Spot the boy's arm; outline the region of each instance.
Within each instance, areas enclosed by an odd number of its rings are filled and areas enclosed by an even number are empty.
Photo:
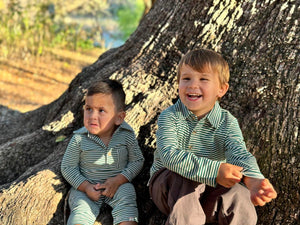
[[[78,141],[76,135],[74,135],[70,141],[67,148],[62,160],[61,167],[61,171],[63,176],[67,181],[69,183],[75,188],[78,189],[79,185],[86,181],[86,178],[80,173],[79,168],[80,150]]]
[[[254,156],[247,150],[242,133],[237,120],[233,117],[229,123],[228,122],[227,129],[227,136],[225,140],[225,152],[226,162],[235,165],[242,167],[243,167],[243,171],[242,172],[244,176],[252,177],[262,179],[264,179],[264,177],[262,173],[261,173],[256,160]]]
[[[137,141],[135,137],[134,133],[131,133],[131,137],[126,140],[129,140],[127,144],[128,156],[128,163],[124,170],[123,170],[121,174],[130,182],[138,175],[141,170],[143,166],[144,160],[144,158]]]
[[[243,167],[243,171],[242,172],[244,176],[243,181],[249,190],[251,195],[251,199],[254,205],[262,206],[269,202],[273,199],[277,197],[277,193],[267,178],[266,180],[260,171],[255,158],[247,149],[239,126],[237,120],[233,120],[228,126],[229,130],[227,138],[225,142],[226,150],[225,154],[227,162],[236,165]]]
[[[170,170],[175,172],[188,179],[198,182],[207,184],[211,186],[216,186],[216,179],[221,162],[211,160],[207,158],[202,157],[198,157],[193,153],[184,151],[178,147],[178,143],[176,127],[176,122],[177,118],[171,113],[164,111],[160,116],[158,120],[157,141],[157,151],[163,166]]]

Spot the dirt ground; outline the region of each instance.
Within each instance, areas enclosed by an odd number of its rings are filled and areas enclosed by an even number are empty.
[[[81,71],[83,67],[87,66],[95,62],[101,53],[101,49],[95,49],[84,52],[74,52],[56,49],[51,52],[53,53],[36,59],[26,60],[21,58],[11,59],[0,59],[0,105],[3,105],[11,109],[17,110],[21,112],[25,112],[33,110],[41,106],[49,103],[55,100],[67,89],[69,84],[76,75]]]

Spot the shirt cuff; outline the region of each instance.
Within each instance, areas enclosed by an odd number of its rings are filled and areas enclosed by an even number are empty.
[[[216,178],[217,178],[218,173],[221,163],[222,163],[224,162],[217,161],[213,161],[213,165],[211,167],[211,177],[208,179],[206,184],[210,186],[215,187],[217,186]]]
[[[130,176],[130,174],[125,171],[124,170],[121,174],[130,182],[131,182],[133,178],[134,177]]]
[[[82,176],[81,178],[81,176],[79,177],[78,178],[73,180],[71,183],[71,184],[74,188],[78,189],[78,188],[83,182],[87,180],[86,178]]]

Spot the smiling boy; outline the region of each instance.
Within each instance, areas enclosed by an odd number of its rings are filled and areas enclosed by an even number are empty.
[[[103,203],[109,204],[112,208],[112,213],[114,224],[127,225],[136,225],[138,220],[138,213],[136,201],[136,195],[134,187],[130,182],[139,173],[142,168],[144,159],[135,137],[134,131],[124,120],[126,115],[125,110],[125,94],[120,82],[113,80],[103,80],[92,85],[87,91],[84,108],[84,127],[76,131],[69,144],[63,158],[61,166],[62,175],[72,186],[70,191],[69,204],[71,212],[70,216],[68,220],[68,225],[81,224],[94,224]]]
[[[190,51],[183,57],[178,66],[179,100],[161,113],[158,120],[157,141],[157,148],[154,154],[154,161],[150,171],[151,177],[149,183],[150,194],[154,202],[161,211],[169,217],[165,224],[180,225],[196,225],[208,223],[217,224],[224,224],[249,225],[256,224],[257,220],[255,205],[263,205],[275,198],[277,194],[270,182],[261,174],[255,158],[246,148],[241,131],[236,118],[231,115],[228,111],[221,108],[218,101],[225,95],[229,87],[229,68],[227,63],[220,55],[213,51],[204,49]],[[246,186],[239,184],[242,180]]]

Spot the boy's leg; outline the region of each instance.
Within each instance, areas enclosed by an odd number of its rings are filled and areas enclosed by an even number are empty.
[[[138,212],[136,200],[136,195],[134,186],[130,183],[125,183],[119,187],[117,191],[112,199],[108,198],[105,198],[105,202],[111,206],[112,208],[113,223],[116,224],[127,222],[138,222]]]
[[[100,205],[93,201],[88,198],[86,194],[73,188],[72,187],[69,198],[70,214],[67,225],[82,224],[88,224],[93,225],[99,213],[99,212],[101,205]]]
[[[201,200],[201,204],[206,215],[206,223],[216,223],[222,225],[228,225],[226,224],[235,225],[255,225],[257,222],[257,216],[255,208],[250,199],[250,194],[249,190],[245,187],[239,184],[235,184],[232,188],[226,188],[220,185],[215,188],[207,186],[202,199]]]
[[[205,188],[205,184],[200,184],[187,179],[173,172],[166,169],[162,169],[155,174],[151,180],[149,186],[150,194],[153,201],[156,205],[164,214],[168,215],[168,219],[166,224],[175,225],[184,225],[182,224],[194,225],[205,224],[205,215],[200,204],[199,199]]]

